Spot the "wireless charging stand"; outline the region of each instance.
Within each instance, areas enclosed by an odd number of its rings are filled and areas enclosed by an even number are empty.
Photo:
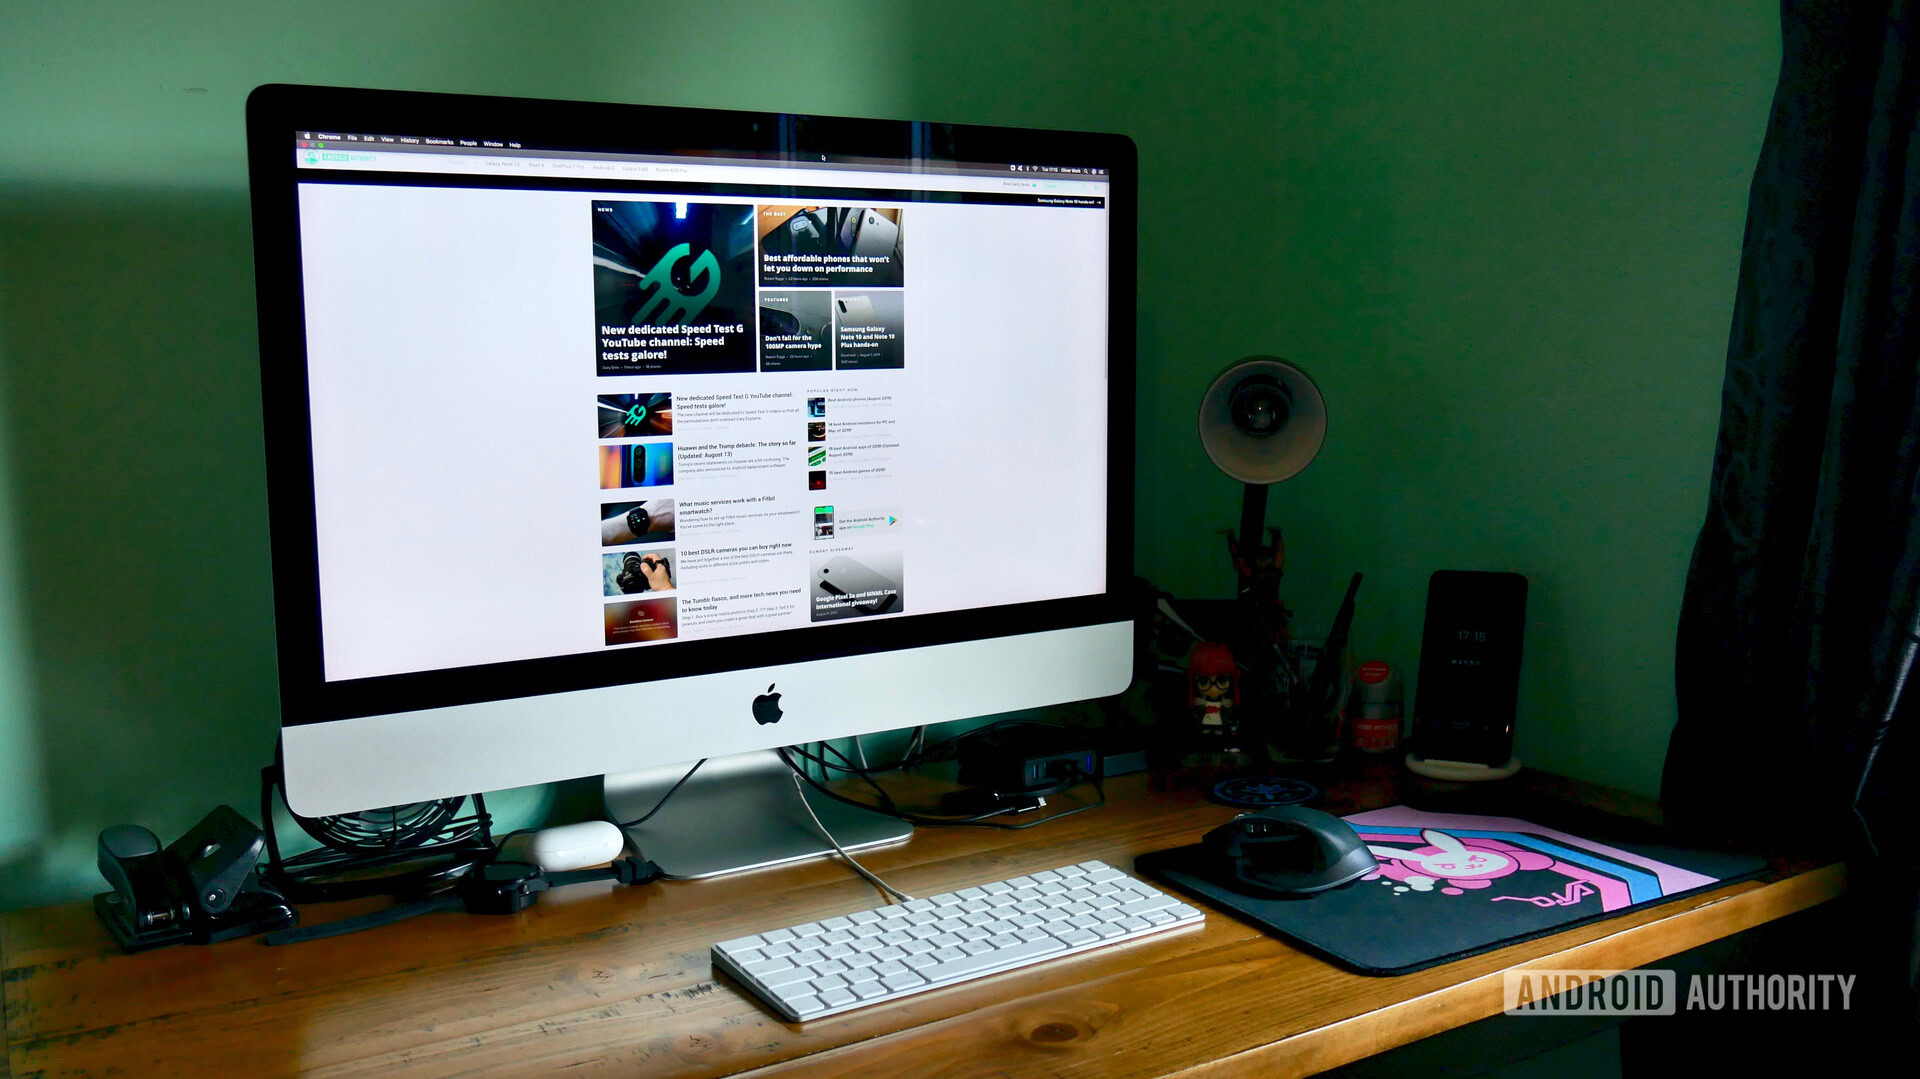
[[[1405,759],[1406,767],[1417,775],[1439,780],[1461,782],[1471,782],[1504,779],[1512,776],[1521,770],[1522,765],[1518,758],[1510,758],[1503,764],[1496,767],[1480,763],[1445,760],[1431,760],[1410,752]]]

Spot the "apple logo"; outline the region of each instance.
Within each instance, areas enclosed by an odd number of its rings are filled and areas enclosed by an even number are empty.
[[[779,704],[780,693],[774,692],[774,685],[770,684],[767,693],[758,696],[753,700],[751,710],[757,724],[764,725],[775,723],[781,719],[783,714]]]

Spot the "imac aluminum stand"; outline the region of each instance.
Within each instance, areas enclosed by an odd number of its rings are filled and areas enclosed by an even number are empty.
[[[671,878],[690,879],[768,867],[833,854],[834,849],[806,811],[808,805],[845,850],[855,852],[906,841],[913,832],[911,823],[836,801],[806,786],[797,791],[789,767],[771,750],[709,759],[647,822],[624,829],[634,848]],[[604,777],[604,799],[610,817],[617,822],[634,820],[649,812],[688,771],[684,763]]]

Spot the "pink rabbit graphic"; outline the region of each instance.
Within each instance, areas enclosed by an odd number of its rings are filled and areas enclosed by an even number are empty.
[[[1458,889],[1483,889],[1491,886],[1491,881],[1518,871],[1548,869],[1558,865],[1553,857],[1497,840],[1482,838],[1461,839],[1438,829],[1423,829],[1420,836],[1428,845],[1412,850],[1371,844],[1367,847],[1380,861],[1378,874],[1398,881],[1415,891],[1430,891],[1436,881],[1445,881],[1450,887],[1442,890],[1450,894],[1462,894]]]

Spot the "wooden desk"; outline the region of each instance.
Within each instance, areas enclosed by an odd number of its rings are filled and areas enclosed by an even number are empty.
[[[719,1075],[756,1068],[772,1074],[887,1076],[1289,1076],[1310,1074],[1501,1012],[1503,971],[1514,967],[1633,968],[1825,902],[1845,890],[1843,867],[1779,864],[1771,876],[1400,978],[1362,977],[1330,966],[1213,909],[1205,927],[1086,954],[802,1026],[783,1023],[709,968],[711,942],[879,904],[878,893],[835,860],[728,878],[627,888],[591,883],[546,894],[538,906],[513,918],[438,914],[357,935],[274,949],[252,940],[120,956],[84,904],[10,913],[0,920],[8,1058],[15,1079],[115,1073],[148,1077],[234,1075]],[[1189,842],[1233,813],[1191,793],[1154,790],[1141,776],[1112,781],[1109,806],[1033,830],[921,829],[911,842],[862,859],[909,893],[929,894],[1095,857],[1128,868],[1135,854]],[[1330,796],[1328,808],[1343,812],[1397,801],[1401,779],[1380,771]],[[1534,779],[1618,810],[1637,807],[1623,796]]]

